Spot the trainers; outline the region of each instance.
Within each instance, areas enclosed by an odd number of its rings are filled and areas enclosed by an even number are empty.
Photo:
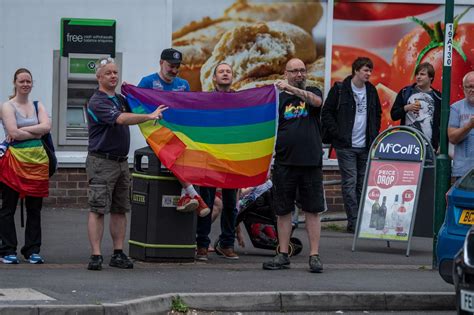
[[[13,255],[7,255],[2,258],[3,263],[6,264],[19,264],[19,260],[17,256],[12,254]]]
[[[197,201],[199,205],[196,210],[198,216],[203,217],[207,216],[211,211],[207,205],[201,197],[202,196],[197,195],[193,197],[194,198],[192,199]]]
[[[201,261],[207,261],[208,259],[208,250],[207,248],[199,247],[198,246],[195,259]]]
[[[102,270],[102,267],[103,259],[102,255],[91,255],[87,270]]]
[[[233,248],[223,248],[219,245],[217,245],[215,249],[215,251],[218,255],[223,257],[224,258],[235,260],[239,259],[239,256],[235,253]]]
[[[113,254],[110,261],[109,266],[124,269],[132,269],[133,267],[133,262],[122,252],[118,254]]]
[[[182,196],[181,196],[177,204],[176,210],[182,212],[190,212],[194,211],[198,208],[199,204],[200,203],[196,200],[192,198],[187,194]]]
[[[309,257],[309,264],[310,272],[315,273],[322,273],[323,269],[323,265],[322,263],[319,255],[313,255]]]
[[[266,262],[263,263],[263,269],[268,270],[272,270],[289,269],[290,267],[290,262],[289,257],[284,255],[280,253],[273,257],[274,258],[270,261]]]
[[[44,263],[44,259],[38,254],[33,254],[31,255],[30,255],[28,259],[27,259],[30,264],[42,264]]]

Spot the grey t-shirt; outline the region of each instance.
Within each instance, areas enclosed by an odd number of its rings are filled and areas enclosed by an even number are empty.
[[[21,114],[18,110],[17,106],[14,102],[10,101],[5,104],[8,104],[14,109],[16,118],[17,128],[20,128],[39,124],[38,118],[35,110],[35,114],[31,117],[26,117]],[[8,133],[4,125],[4,128],[5,136],[9,134]]]
[[[470,169],[474,167],[474,129],[471,129],[468,135],[462,141],[455,145],[454,152],[454,156],[452,172],[452,176],[458,177],[466,174]],[[465,98],[453,104],[450,109],[449,127],[459,128],[465,125],[474,114],[474,104],[469,104]]]

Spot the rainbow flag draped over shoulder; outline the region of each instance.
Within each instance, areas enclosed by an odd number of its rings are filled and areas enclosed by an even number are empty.
[[[17,141],[10,143],[4,156],[0,158],[0,181],[19,193],[20,197],[30,196],[35,197],[47,197],[49,189],[49,162],[48,157],[41,140],[25,140],[23,141]]]
[[[126,96],[133,113],[151,113],[161,104],[169,107],[163,114],[163,119],[155,126],[153,120],[139,125],[142,133],[164,166],[173,172],[179,179],[196,185],[225,188],[238,188],[256,186],[265,182],[271,161],[275,143],[278,118],[278,96],[273,85],[234,93],[212,92],[170,92],[139,88],[129,85],[122,85],[122,93]]]

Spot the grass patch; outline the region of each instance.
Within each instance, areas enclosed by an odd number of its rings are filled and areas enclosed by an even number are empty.
[[[188,312],[189,308],[179,295],[177,296],[172,299],[172,301],[171,310],[175,312],[185,313]]]
[[[337,232],[344,232],[346,228],[344,227],[346,226],[334,223],[323,223],[322,226],[322,230],[332,231]]]

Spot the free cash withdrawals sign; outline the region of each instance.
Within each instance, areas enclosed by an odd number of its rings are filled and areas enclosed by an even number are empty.
[[[116,26],[116,20],[91,19],[61,18],[61,56],[67,57],[71,53],[98,54],[107,54],[115,58]]]
[[[400,241],[408,241],[413,227],[416,203],[424,156],[424,148],[417,135],[404,129],[392,132],[388,132],[372,149],[366,181],[365,192],[362,199],[363,203],[359,216],[358,238]]]

